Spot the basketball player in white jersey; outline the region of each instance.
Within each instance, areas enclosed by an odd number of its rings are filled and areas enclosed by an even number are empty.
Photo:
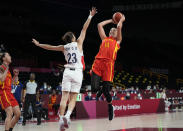
[[[75,106],[77,96],[80,90],[82,83],[83,75],[83,71],[85,67],[84,63],[83,48],[83,41],[84,41],[87,29],[90,23],[92,18],[97,12],[96,8],[93,7],[88,18],[84,24],[79,37],[77,40],[75,36],[72,32],[67,32],[63,37],[62,39],[66,42],[66,45],[50,46],[52,45],[44,44],[40,44],[37,40],[33,39],[32,40],[33,43],[37,46],[47,50],[61,51],[63,52],[65,56],[65,61],[66,59],[67,63],[65,66],[62,83],[62,96],[60,104],[60,118],[59,122],[60,126],[60,130],[64,130],[69,127],[70,120],[70,116]],[[66,106],[66,104],[69,98],[68,112],[67,110],[67,112],[64,117],[64,115]]]

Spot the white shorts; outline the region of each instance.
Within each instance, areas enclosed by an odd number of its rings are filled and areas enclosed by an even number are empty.
[[[82,85],[83,75],[83,70],[81,69],[70,70],[70,68],[65,68],[63,76],[62,85],[62,91],[66,91],[71,92],[79,93]]]

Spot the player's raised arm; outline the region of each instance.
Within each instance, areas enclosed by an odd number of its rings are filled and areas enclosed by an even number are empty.
[[[98,31],[100,36],[102,40],[106,38],[106,35],[104,30],[104,26],[110,23],[113,23],[113,20],[111,19],[107,20],[104,21],[99,23],[98,26]]]
[[[122,29],[123,23],[125,20],[125,16],[123,15],[117,25],[117,42],[119,45],[122,41]]]
[[[32,42],[37,46],[47,50],[60,51],[64,51],[64,46],[62,45],[54,46],[47,44],[40,44],[39,41],[38,41],[34,39],[32,39]]]
[[[91,11],[90,9],[90,14],[88,18],[84,24],[79,37],[78,37],[77,41],[79,45],[82,45],[85,38],[86,32],[89,25],[93,16],[97,13],[97,9],[94,7],[93,6]]]

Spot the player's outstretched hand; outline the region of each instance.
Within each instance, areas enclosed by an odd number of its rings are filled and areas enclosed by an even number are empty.
[[[93,16],[97,13],[97,11],[96,7],[92,7],[92,10],[90,10],[90,15]]]
[[[35,39],[32,39],[32,43],[33,43],[37,46],[39,46],[40,43],[38,43],[40,42]]]

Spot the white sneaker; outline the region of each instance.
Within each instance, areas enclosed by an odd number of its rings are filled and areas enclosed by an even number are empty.
[[[64,123],[64,127],[66,128],[70,128],[69,127],[71,121],[69,120],[71,119],[64,116],[63,119]]]
[[[62,118],[60,118],[59,123],[60,127],[60,131],[65,131],[64,122]]]

